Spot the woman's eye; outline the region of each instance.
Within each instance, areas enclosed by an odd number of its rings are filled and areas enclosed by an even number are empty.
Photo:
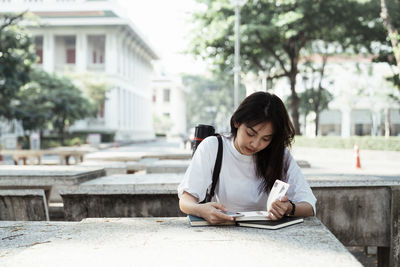
[[[246,132],[249,137],[253,137],[255,135],[248,132]]]

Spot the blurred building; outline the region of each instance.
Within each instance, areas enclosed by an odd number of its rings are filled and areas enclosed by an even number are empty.
[[[174,77],[163,72],[160,72],[155,78],[152,83],[152,90],[153,112],[156,134],[165,134],[168,136],[176,136],[185,137],[187,132],[186,119],[186,94],[185,89],[181,82],[180,78]]]
[[[330,64],[329,72],[331,78],[335,77],[331,90],[334,95],[334,99],[329,105],[329,109],[322,112],[320,116],[319,135],[335,135],[346,137],[355,135],[360,136],[368,135],[375,136],[383,136],[387,135],[396,136],[400,136],[400,103],[394,100],[390,95],[395,95],[400,92],[384,79],[393,75],[387,63],[373,63],[367,62],[360,62],[357,66],[352,62],[343,62],[340,64]]]
[[[124,17],[116,2],[112,0],[9,0],[1,1],[0,12],[18,12],[28,10],[40,18],[37,23],[30,22],[27,26],[34,38],[36,52],[39,58],[38,66],[49,72],[88,74],[96,80],[103,79],[110,87],[97,118],[80,121],[71,127],[71,131],[100,132],[115,132],[116,140],[144,140],[154,138],[151,104],[151,83],[153,72],[152,60],[158,59],[157,54],[128,18]]]
[[[387,63],[371,63],[371,59],[360,57],[350,58],[338,56],[328,60],[323,86],[331,92],[334,98],[329,105],[327,110],[323,111],[320,115],[318,134],[324,136],[328,135],[345,137],[370,135],[375,136],[400,136],[400,102],[389,95],[393,95],[400,100],[400,91],[384,79],[393,75],[392,71]],[[267,87],[265,80],[262,73],[258,75],[248,74],[244,77],[243,82],[246,87],[247,94],[257,91],[265,91]],[[278,95],[284,102],[290,94],[290,86],[286,77],[275,82],[274,86],[267,90]],[[307,136],[315,136],[315,114],[311,113],[306,118],[302,114],[299,121],[302,133]],[[297,78],[296,88],[298,93],[302,92],[304,89],[300,73]]]

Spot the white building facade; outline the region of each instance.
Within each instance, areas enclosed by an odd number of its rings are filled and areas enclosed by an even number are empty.
[[[153,104],[153,115],[155,119],[155,128],[158,134],[165,134],[168,136],[178,136],[183,137],[187,135],[186,114],[186,91],[179,78],[173,78],[172,76],[162,73],[153,78],[152,89],[153,94],[152,98]]]
[[[151,82],[153,74],[153,68],[152,61],[159,58],[149,44],[135,27],[130,20],[122,16],[115,1],[63,0],[9,0],[1,2],[0,12],[18,12],[28,10],[40,18],[37,24],[29,23],[27,26],[34,38],[36,52],[39,58],[38,66],[49,72],[55,72],[63,74],[89,74],[94,80],[103,79],[110,87],[106,94],[106,99],[96,119],[88,119],[78,122],[71,127],[71,131],[115,132],[115,139],[124,141],[147,140],[155,138],[152,119],[152,103]]]

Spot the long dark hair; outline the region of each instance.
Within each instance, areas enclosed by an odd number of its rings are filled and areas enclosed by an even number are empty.
[[[275,180],[282,180],[284,174],[286,174],[287,169],[284,170],[284,155],[286,147],[290,147],[295,135],[295,130],[287,111],[281,99],[276,95],[265,92],[255,92],[244,99],[232,116],[230,122],[232,136],[236,138],[238,129],[235,125],[239,126],[243,123],[248,127],[252,127],[258,124],[268,122],[272,123],[274,132],[271,142],[266,148],[256,153],[254,156],[256,164],[256,175],[264,180],[260,187],[260,191],[269,192],[274,184]]]

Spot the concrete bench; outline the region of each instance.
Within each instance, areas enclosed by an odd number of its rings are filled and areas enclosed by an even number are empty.
[[[113,266],[117,265],[148,266],[269,266],[291,267],[296,265],[334,267],[358,267],[362,266],[317,218],[308,218],[302,223],[278,230],[271,231],[262,229],[247,228],[231,226],[207,227],[190,227],[186,218],[106,218],[88,219],[81,222],[52,222],[51,224],[43,222],[0,222],[0,234],[2,238],[0,248],[1,262],[3,266],[51,266],[56,265],[61,267],[68,266]],[[217,251],[219,256],[214,256]]]
[[[126,162],[110,161],[97,161],[87,160],[79,164],[81,166],[88,166],[93,167],[104,168],[107,176],[118,174],[132,174],[141,171],[145,171],[146,169],[146,164],[140,162],[130,161]]]
[[[43,189],[50,193],[48,200],[51,202],[63,202],[58,192],[63,189],[72,189],[77,188],[80,183],[99,177],[104,176],[105,172],[104,168],[77,166],[24,166],[2,165],[0,167],[0,189]]]
[[[157,160],[157,161],[149,163],[146,168],[146,173],[185,173],[190,163],[190,160]]]
[[[186,160],[191,159],[191,153],[186,151],[162,152],[164,151],[156,152],[128,152],[120,151],[122,152],[110,151],[102,151],[98,152],[92,153],[85,155],[85,160],[99,161],[118,161],[122,162],[133,161],[139,161],[143,159],[150,159],[171,160]]]
[[[67,166],[71,163],[69,158],[74,158],[75,165],[76,164],[83,161],[83,156],[90,151],[85,149],[73,148],[55,148],[57,149],[41,150],[2,150],[0,154],[7,155],[12,155],[13,159],[15,165],[18,165],[20,161],[24,165],[28,164],[33,165],[35,164],[40,165],[42,164],[42,159],[44,155],[58,155],[59,159],[59,164],[63,166],[64,162]]]
[[[338,238],[345,246],[378,246],[378,260],[382,266],[393,266],[392,261],[397,267],[400,263],[400,236],[399,229],[400,221],[399,217],[400,209],[400,177],[387,177],[348,175],[307,175],[307,179],[317,199],[317,216]],[[126,176],[115,179],[109,177],[101,178],[86,183],[77,191],[63,195],[66,218],[70,220],[80,220],[86,217],[104,217],[107,212],[112,212],[114,217],[134,216],[152,216],[151,203],[159,203],[153,205],[162,205],[162,216],[180,216],[176,189],[184,174],[168,176],[171,174],[148,174],[136,178]],[[122,206],[126,205],[124,213],[118,213],[108,201],[114,202]],[[145,207],[147,211],[137,215],[131,205],[135,205],[139,207]],[[140,202],[131,202],[123,204],[127,195],[131,199],[140,198]],[[77,203],[81,212],[73,213],[74,208],[67,208]],[[100,208],[97,203],[101,203]],[[104,211],[108,209],[113,211]]]
[[[392,177],[388,176],[384,177],[357,175],[316,175],[307,175],[307,179],[317,199],[317,216],[335,235],[345,246],[374,246],[378,247],[377,254],[379,266],[400,266],[400,219],[399,215],[400,211],[400,177]]]
[[[144,174],[122,175],[115,175],[98,178],[81,184],[78,189],[62,191],[61,194],[63,200],[65,219],[72,221],[78,221],[90,217],[161,217],[184,216],[179,209],[178,198],[176,192],[177,185],[183,178],[183,174]]]
[[[44,190],[37,189],[33,190],[0,190],[0,220],[13,221],[48,221],[49,219],[48,207]]]
[[[186,172],[187,168],[189,167],[190,161],[191,160],[158,160],[147,164],[146,171],[146,173],[182,173]],[[306,161],[297,161],[298,165],[302,168],[310,168],[310,164]]]

